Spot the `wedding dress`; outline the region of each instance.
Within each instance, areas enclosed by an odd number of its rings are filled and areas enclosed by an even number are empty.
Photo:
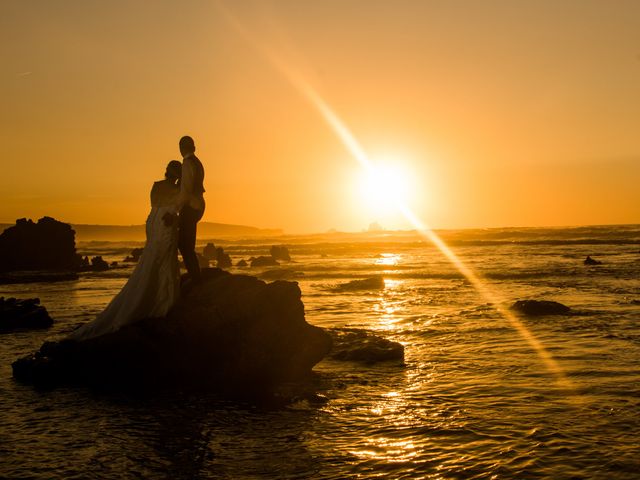
[[[142,319],[165,316],[178,298],[180,290],[179,266],[177,255],[177,219],[168,227],[162,218],[168,213],[174,215],[178,212],[177,202],[179,189],[173,185],[156,188],[161,182],[157,182],[152,190],[151,197],[152,208],[146,222],[146,243],[142,254],[136,267],[125,285],[104,310],[93,321],[82,326],[70,334],[69,339],[84,340],[116,331],[126,325]]]

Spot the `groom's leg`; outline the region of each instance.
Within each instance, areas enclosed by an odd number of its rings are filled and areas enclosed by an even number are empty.
[[[195,252],[195,248],[197,228],[197,223],[203,214],[189,207],[185,206],[180,213],[179,230],[179,242],[178,246],[190,278],[194,281],[198,281],[201,276],[198,259]]]

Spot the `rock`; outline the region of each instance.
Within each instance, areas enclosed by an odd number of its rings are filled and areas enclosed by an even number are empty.
[[[103,256],[96,256],[91,259],[91,266],[93,271],[105,271],[109,269],[109,264],[101,257]]]
[[[238,267],[247,267],[248,265],[248,264],[245,259],[241,259],[236,265]]]
[[[22,300],[14,298],[8,298],[0,297],[0,332],[6,332],[18,329],[37,329],[48,328],[53,324],[53,320],[49,315],[45,307],[41,306],[39,298],[26,299]]]
[[[571,308],[557,302],[542,300],[544,301],[532,300],[518,300],[510,308],[513,310],[525,315],[533,316],[552,315],[565,315],[571,313]]]
[[[291,261],[290,254],[287,247],[283,245],[277,246],[279,245],[273,245],[270,250],[271,256],[276,260]]]
[[[69,224],[63,223],[49,217],[42,217],[37,223],[23,218],[16,221],[16,225],[8,228],[0,235],[0,271],[31,271],[38,270],[61,271],[76,271],[79,266],[79,257],[76,253],[75,244],[75,233]]]
[[[85,272],[100,272],[104,271],[109,270],[109,264],[100,256],[96,256],[90,259],[86,256],[81,260],[81,265],[79,270]]]
[[[228,268],[232,266],[232,262],[230,256],[224,252],[223,248],[219,246],[216,250],[216,259],[217,267],[220,268]]]
[[[210,261],[216,260],[217,258],[217,249],[213,243],[207,243],[205,247],[203,249],[203,254],[202,252],[203,257],[209,260]]]
[[[21,381],[46,386],[74,383],[94,385],[103,388],[129,386],[171,388],[197,388],[238,391],[254,389],[307,376],[314,365],[328,353],[331,347],[331,337],[321,328],[309,325],[305,319],[300,290],[296,282],[279,281],[268,284],[254,277],[243,275],[233,275],[219,269],[203,269],[203,282],[195,285],[188,295],[180,300],[167,317],[142,320],[113,333],[79,342],[68,340],[44,343],[39,351],[13,363],[14,377]]]
[[[272,256],[260,256],[251,259],[251,267],[275,266],[279,266],[279,262],[275,260]]]
[[[404,348],[402,344],[388,340],[365,330],[353,329],[331,329],[329,331],[333,342],[333,346],[328,358],[336,360],[363,362],[369,364],[388,361],[393,361],[404,362]]]
[[[603,262],[594,259],[589,256],[588,255],[584,261],[585,266],[586,265],[601,265],[602,263]]]
[[[143,253],[144,249],[143,247],[139,248],[134,248],[131,252],[130,256],[125,257],[124,262],[133,263],[137,263]]]
[[[363,290],[368,290],[385,289],[385,284],[383,276],[375,276],[368,278],[359,280],[355,280],[345,283],[336,286],[336,290],[340,291]]]

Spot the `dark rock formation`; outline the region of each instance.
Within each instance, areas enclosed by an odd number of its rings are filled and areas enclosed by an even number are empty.
[[[71,226],[49,217],[42,217],[36,224],[32,220],[22,219],[16,220],[16,225],[8,228],[0,235],[0,271],[16,271],[20,270],[29,271],[39,270],[60,271],[75,271],[79,265],[79,259],[75,247],[75,233]]]
[[[13,371],[15,379],[44,386],[53,386],[63,383],[92,384],[103,388],[108,386],[187,387],[229,390],[256,389],[283,381],[303,378],[331,349],[331,338],[323,329],[309,325],[305,320],[301,293],[297,283],[280,281],[268,284],[254,277],[233,274],[217,269],[204,269],[203,282],[195,286],[172,310],[167,317],[142,320],[113,333],[84,341],[46,342],[36,353],[13,362]]]
[[[335,360],[353,361],[362,362],[369,364],[387,361],[391,361],[404,362],[404,348],[402,344],[388,340],[365,330],[353,329],[330,329],[330,333],[333,343],[333,347],[328,357]]]
[[[585,266],[586,265],[601,265],[602,263],[603,262],[594,259],[589,256],[588,255],[584,261]]]
[[[79,270],[83,272],[99,272],[109,270],[109,264],[100,256],[95,256],[90,259],[86,256],[82,258]]]
[[[236,265],[238,267],[247,267],[248,265],[248,264],[245,259],[241,259]]]
[[[530,316],[557,315],[565,315],[571,313],[571,308],[557,302],[542,300],[544,301],[532,300],[518,300],[510,308],[519,313]]]
[[[144,249],[143,247],[139,248],[134,248],[129,256],[125,257],[124,262],[133,263],[137,263],[143,253]]]
[[[253,257],[250,262],[251,262],[251,267],[275,266],[279,266],[279,262],[275,260],[272,256],[261,256],[257,257]]]
[[[96,256],[91,259],[91,266],[93,271],[105,271],[109,269],[109,264],[101,257],[103,256]]]
[[[368,290],[385,289],[385,284],[383,276],[375,276],[368,278],[359,280],[355,280],[345,283],[341,284],[336,287],[336,290],[342,291],[361,290]]]
[[[205,247],[203,249],[203,254],[202,252],[203,257],[204,257],[210,261],[216,260],[217,258],[217,250],[214,244],[212,243],[207,243]]]
[[[216,264],[218,268],[228,268],[232,266],[232,262],[230,256],[224,252],[224,251],[222,247],[217,247],[216,250]]]
[[[0,297],[0,332],[6,332],[21,329],[35,329],[48,328],[53,324],[53,320],[49,315],[45,307],[41,306],[39,298],[27,299],[21,300],[14,298],[8,298]]]
[[[283,245],[273,245],[270,250],[271,256],[276,260],[291,261],[290,254],[287,247]]]

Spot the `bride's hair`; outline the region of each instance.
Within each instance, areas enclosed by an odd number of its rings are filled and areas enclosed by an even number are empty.
[[[182,166],[181,162],[175,160],[171,160],[166,167],[165,176],[166,179],[176,179],[179,181],[181,177]]]

